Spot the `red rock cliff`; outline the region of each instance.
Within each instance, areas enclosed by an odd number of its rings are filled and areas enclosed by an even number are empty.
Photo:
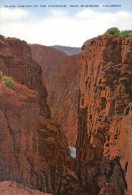
[[[68,157],[67,142],[60,127],[52,121],[50,119],[46,119],[40,115],[40,109],[39,105],[37,101],[37,93],[33,91],[22,85],[17,84],[16,83],[12,89],[7,88],[0,83],[0,144],[0,181],[8,180],[12,180],[25,185],[26,186],[46,192],[54,192],[57,188],[60,178],[64,172],[66,163],[68,161]]]
[[[49,109],[46,102],[46,98],[47,94],[42,82],[41,75],[41,69],[38,65],[34,63],[30,54],[30,50],[26,43],[16,39],[6,39],[2,37],[0,43],[2,48],[0,54],[1,59],[0,70],[6,74],[12,76],[15,81],[13,87],[10,88],[5,86],[3,82],[0,79],[0,181],[14,181],[23,185],[24,186],[42,191],[59,195],[80,195],[81,188],[77,178],[74,172],[74,163],[68,153],[68,144],[60,125],[48,118],[50,115]],[[5,187],[1,183],[0,188],[5,194],[11,191],[16,194],[21,193],[15,184]],[[32,194],[37,192],[31,191]],[[23,193],[29,193],[25,191]]]
[[[80,64],[80,55],[68,56],[62,52],[56,49],[49,47],[38,45],[30,45],[32,53],[33,58],[37,61],[37,63],[41,65],[43,73],[43,77],[44,83],[48,92],[48,98],[47,100],[51,110],[52,116],[53,119],[59,123],[62,127],[67,138],[69,147],[70,146],[75,146],[77,137],[77,110],[79,98],[79,86]]]
[[[132,194],[132,153],[131,149],[132,139],[132,113],[131,109],[132,93],[131,89],[132,85],[131,81],[132,75],[132,39],[126,39],[116,36],[101,36],[84,42],[82,56],[82,65],[80,87],[79,123],[77,146],[77,173],[83,187],[88,195],[123,195],[126,193],[130,195]]]
[[[47,92],[43,84],[41,67],[35,62],[33,60],[31,56],[31,52],[29,47],[26,42],[11,38],[5,38],[1,36],[0,39],[0,69],[4,74],[12,76],[16,81],[20,83],[25,85],[31,89],[38,91],[38,101],[40,105],[41,109],[41,114],[49,118],[50,116],[50,111],[46,101],[47,96]]]

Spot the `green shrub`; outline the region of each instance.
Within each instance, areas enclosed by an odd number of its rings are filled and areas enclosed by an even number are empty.
[[[0,70],[0,79],[5,86],[11,88],[13,87],[14,83],[14,82],[12,78],[13,77],[9,77],[4,75],[3,74]]]
[[[111,27],[113,28],[109,28],[105,33],[107,35],[117,35],[125,38],[132,37],[132,30],[125,30],[121,31],[116,27]]]
[[[119,35],[120,31],[117,27],[111,27],[113,28],[109,28],[105,33],[106,34],[115,35]]]
[[[132,37],[132,30],[125,30],[123,31],[122,32],[121,30],[120,35],[125,38],[130,37]]]

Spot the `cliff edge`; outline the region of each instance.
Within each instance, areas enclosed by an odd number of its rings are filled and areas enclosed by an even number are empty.
[[[126,192],[130,195],[132,194],[132,155],[131,151],[132,137],[132,113],[131,109],[132,93],[132,85],[131,81],[132,75],[132,39],[128,38],[125,39],[118,36],[112,36],[102,36],[86,41],[83,46],[82,59],[82,65],[80,85],[79,121],[78,137],[77,142],[77,173],[84,188],[88,195],[124,195]]]

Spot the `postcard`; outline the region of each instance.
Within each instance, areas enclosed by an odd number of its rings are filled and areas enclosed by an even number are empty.
[[[132,195],[132,9],[132,0],[0,0],[0,195]]]

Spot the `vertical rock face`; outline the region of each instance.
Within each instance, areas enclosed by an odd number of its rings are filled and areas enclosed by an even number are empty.
[[[10,88],[6,87],[0,80],[0,181],[14,181],[28,187],[36,189],[45,192],[57,194],[64,190],[64,186],[61,182],[62,176],[65,182],[67,186],[69,183],[68,177],[74,178],[72,168],[72,160],[68,153],[68,145],[60,125],[57,124],[50,119],[50,112],[46,102],[47,93],[43,85],[41,75],[41,68],[35,64],[31,57],[30,50],[26,43],[16,39],[6,39],[1,36],[0,44],[1,48],[0,55],[0,70],[5,74],[12,76],[15,81],[14,86]],[[77,179],[74,179],[74,183],[79,185]],[[73,186],[68,189],[73,191]]]
[[[25,85],[31,89],[38,91],[38,101],[40,105],[41,109],[41,114],[49,118],[50,116],[50,111],[48,106],[46,102],[47,94],[47,92],[43,84],[42,77],[42,72],[40,66],[32,60],[30,48],[27,44],[26,42],[11,38],[5,38],[1,36],[0,39],[0,69],[4,74],[12,76],[16,81],[20,83]]]
[[[69,147],[70,146],[75,146],[77,137],[77,110],[79,98],[79,87],[80,65],[80,55],[68,56],[61,52],[56,49],[49,47],[38,45],[30,45],[32,53],[33,58],[36,60],[39,65],[40,63],[43,73],[43,77],[44,83],[48,92],[48,98],[47,100],[51,110],[52,116],[53,119],[59,123],[62,127],[67,138]]]
[[[21,85],[16,85],[13,89],[9,89],[4,86],[0,82],[0,138],[1,136],[0,145],[0,181],[7,180],[13,180],[30,186],[31,174],[31,169],[32,167],[34,154],[36,150],[37,145],[37,131],[39,112],[39,107],[36,102],[36,93]]]
[[[132,137],[132,110],[131,112],[132,85],[131,81],[132,75],[132,39],[126,39],[116,36],[101,36],[94,39],[92,39],[84,43],[82,57],[82,65],[80,87],[79,123],[78,137],[77,142],[77,173],[83,187],[88,195],[124,195],[126,191],[130,195],[132,194],[132,155],[131,151]]]
[[[12,89],[7,88],[0,82],[0,181],[10,180],[41,191],[48,192],[55,192],[58,188],[61,176],[67,173],[65,167],[71,159],[68,155],[68,149],[67,142],[63,133],[60,126],[56,124],[50,119],[46,119],[40,115],[40,107],[37,100],[37,93],[33,91],[22,85],[16,83]]]

